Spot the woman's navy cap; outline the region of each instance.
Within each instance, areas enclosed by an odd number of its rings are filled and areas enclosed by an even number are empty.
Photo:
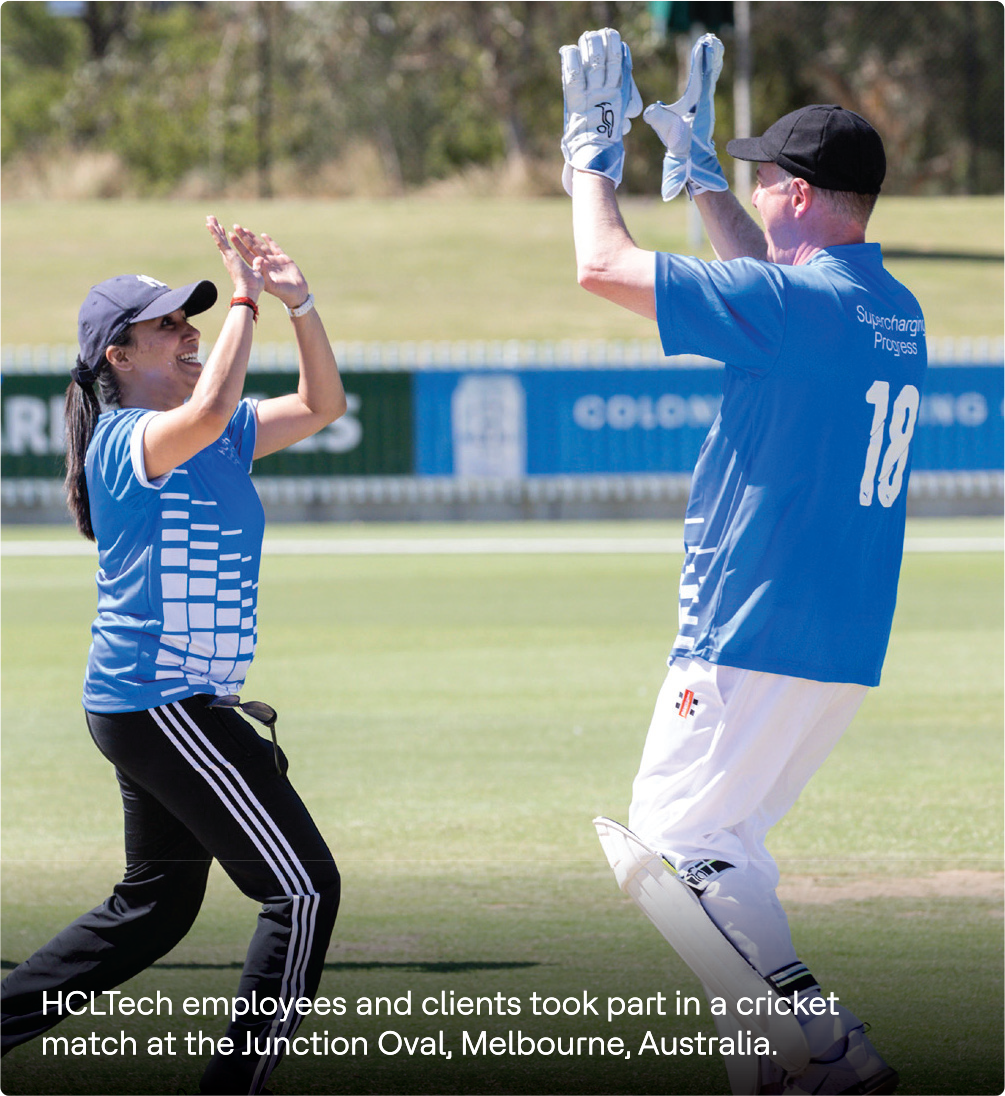
[[[212,282],[204,280],[173,290],[163,283],[147,275],[121,275],[102,282],[91,288],[80,310],[78,321],[79,363],[89,370],[96,370],[107,348],[131,324],[164,316],[182,308],[188,317],[203,312],[212,306],[217,298],[217,289]]]
[[[879,194],[886,173],[886,159],[882,140],[876,130],[862,117],[837,105],[809,105],[786,115],[770,126],[761,137],[732,139],[726,145],[728,153],[738,159],[759,162],[773,162],[790,173],[820,188],[866,194]]]

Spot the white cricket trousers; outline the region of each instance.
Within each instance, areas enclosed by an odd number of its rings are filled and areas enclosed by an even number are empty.
[[[850,723],[868,691],[866,686],[816,681],[716,665],[699,658],[673,660],[658,697],[633,790],[628,827],[681,871],[700,861],[724,862],[733,868],[715,876],[700,895],[708,914],[765,977],[795,961],[787,920],[775,893],[780,871],[764,845],[769,830],[785,815]]]

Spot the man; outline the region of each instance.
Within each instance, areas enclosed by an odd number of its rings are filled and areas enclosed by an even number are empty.
[[[780,875],[763,842],[769,829],[786,813],[850,722],[870,687],[877,685],[890,633],[902,553],[910,448],[926,365],[923,315],[914,297],[884,270],[880,246],[864,242],[866,225],[886,172],[882,140],[867,121],[836,105],[812,105],[788,114],[755,138],[730,141],[728,152],[758,165],[753,201],[763,232],[728,190],[712,144],[712,94],[721,63],[722,44],[709,34],[695,46],[687,92],[673,107],[654,103],[643,116],[667,144],[662,191],[667,200],[685,188],[699,208],[719,262],[645,251],[634,243],[621,217],[615,193],[623,161],[622,137],[642,105],[632,81],[630,53],[613,30],[589,32],[561,51],[566,108],[564,181],[572,196],[578,283],[591,292],[656,321],[666,355],[697,354],[725,362],[723,403],[697,460],[686,515],[678,629],[633,790],[628,827],[700,897],[700,908],[777,995],[820,997],[817,981],[795,955],[786,917],[774,892]],[[800,1020],[807,1053],[797,1068],[781,1069],[766,1057],[751,1075],[730,1077],[735,1091],[880,1093],[894,1091],[899,1078],[874,1051],[860,1022],[842,1005]],[[679,945],[671,911],[648,913],[704,981],[709,973],[701,951]],[[656,888],[682,889],[665,871]]]

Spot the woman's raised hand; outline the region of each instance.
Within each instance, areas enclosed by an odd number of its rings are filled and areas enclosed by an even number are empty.
[[[251,268],[262,278],[264,291],[275,296],[288,308],[295,308],[304,303],[309,293],[307,282],[297,265],[269,235],[264,233],[259,236],[240,225],[235,225],[229,237],[234,249]]]
[[[256,302],[265,285],[265,280],[262,274],[257,270],[236,237],[229,235],[214,216],[207,216],[206,226],[214,240],[234,285],[234,296],[246,296]]]

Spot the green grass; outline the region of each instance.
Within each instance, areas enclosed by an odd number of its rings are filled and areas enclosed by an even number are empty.
[[[589,821],[597,812],[622,817],[673,630],[678,554],[661,555],[319,556],[267,556],[263,563],[260,652],[245,694],[275,703],[292,776],[336,854],[344,880],[344,900],[320,993],[349,1003],[347,1018],[308,1018],[302,1030],[370,1036],[367,1058],[290,1058],[270,1085],[280,1092],[705,1093],[726,1091],[718,1056],[602,1058],[384,1056],[375,1044],[384,1029],[421,1036],[444,1029],[449,1046],[460,1047],[460,1031],[621,1036],[635,1049],[647,1029],[666,1036],[713,1032],[709,1016],[636,1017],[614,1022],[528,1015],[530,993],[566,997],[697,994],[697,982],[616,889]],[[786,883],[812,874],[834,883],[872,881],[876,895],[790,908],[799,952],[832,990],[872,1023],[874,1038],[903,1074],[901,1093],[988,1093],[1002,1091],[1001,901],[964,892],[922,897],[882,897],[885,882],[950,871],[1001,873],[1002,559],[993,553],[908,555],[884,682],[771,842]],[[92,560],[7,557],[3,562],[3,962],[17,963],[82,910],[102,900],[121,869],[121,817],[113,773],[88,740],[78,695],[94,599]],[[125,987],[130,994],[231,995],[256,911],[216,870],[201,918],[176,951]],[[4,1093],[195,1092],[201,1057],[45,1059],[37,1041],[4,1058]],[[422,1016],[419,1001],[441,993],[519,997],[525,1009],[516,1019]],[[69,1020],[59,1034],[130,1032],[140,1039],[195,1027],[218,1037],[222,1023],[171,1018]],[[351,1015],[356,998],[412,992],[412,1015],[374,1018]],[[913,535],[1000,535],[1000,522],[912,523]],[[674,539],[680,527],[631,522],[624,533]],[[502,536],[544,532],[509,524],[463,530]],[[310,532],[342,536],[395,534],[363,526]],[[557,532],[610,533],[606,526],[561,527]],[[445,527],[411,527],[412,535],[445,535]]]
[[[304,266],[333,341],[655,338],[655,325],[620,309],[598,302],[576,286],[568,200],[410,199],[391,201],[161,202],[5,202],[3,206],[3,297],[0,312],[4,344],[75,343],[77,310],[90,284],[122,272],[148,273],[176,285],[208,276],[222,285],[223,271],[203,224],[207,213],[271,233]],[[919,257],[893,257],[887,265],[921,300],[931,336],[999,336],[1003,328],[1002,199],[992,198],[882,199],[869,234],[893,252],[919,252]],[[687,202],[624,197],[625,219],[642,247],[689,252]],[[262,311],[258,342],[289,341],[288,321],[276,302]],[[206,339],[215,337],[222,315],[218,306],[202,323]]]

